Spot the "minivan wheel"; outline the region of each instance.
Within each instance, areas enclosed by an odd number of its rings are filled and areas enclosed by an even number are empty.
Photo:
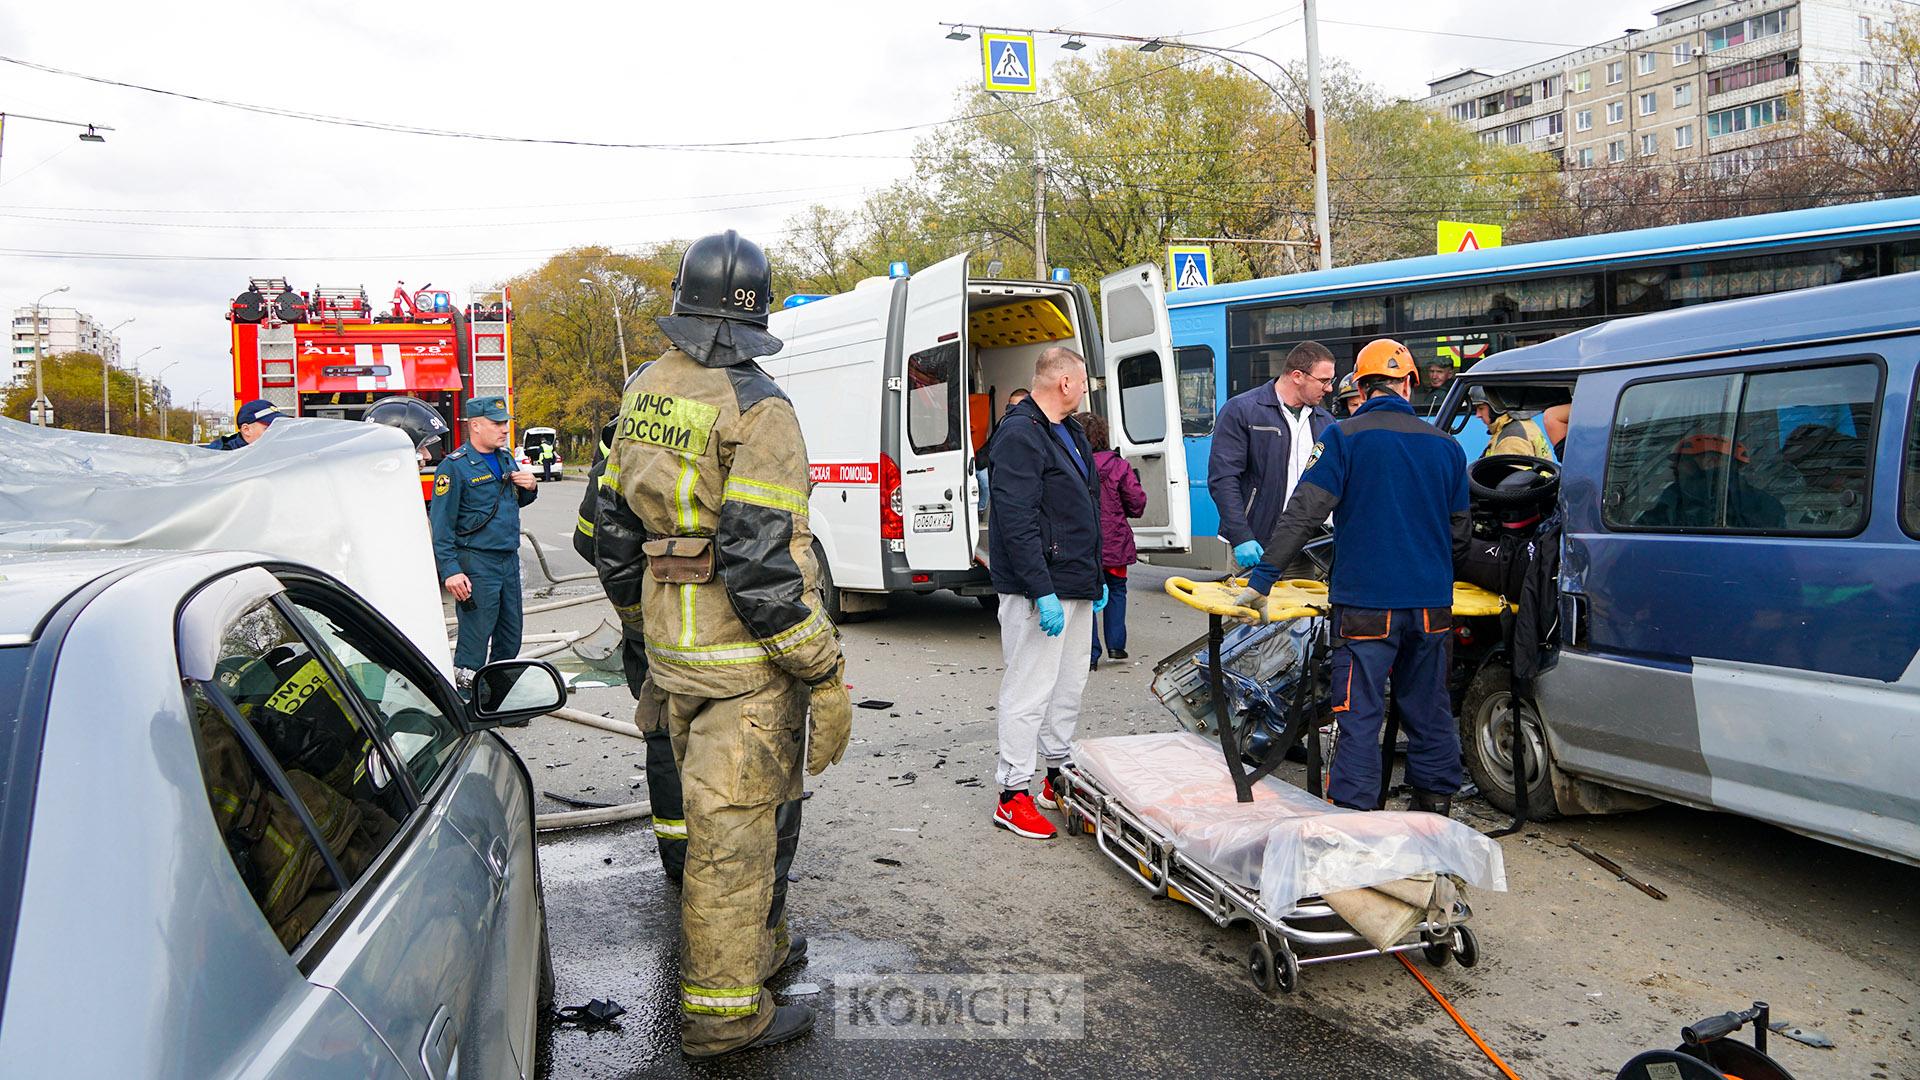
[[[1484,666],[1469,685],[1462,702],[1459,720],[1463,761],[1472,779],[1488,802],[1502,812],[1512,813],[1515,805],[1510,748],[1514,710],[1509,668],[1497,662]],[[1540,820],[1558,816],[1548,770],[1545,740],[1536,717],[1529,716],[1522,729],[1526,746],[1529,819]]]

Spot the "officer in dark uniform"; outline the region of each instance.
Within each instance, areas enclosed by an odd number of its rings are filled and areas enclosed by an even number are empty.
[[[458,636],[454,656],[457,683],[465,690],[476,671],[491,659],[510,659],[519,653],[522,630],[521,574],[518,553],[520,538],[520,508],[535,500],[538,488],[531,473],[517,471],[513,456],[504,449],[511,419],[503,397],[471,398],[462,409],[469,425],[467,443],[444,458],[436,470],[429,512],[436,566],[444,584],[457,602]]]
[[[254,399],[243,404],[236,415],[237,432],[218,437],[203,445],[207,448],[225,451],[236,450],[250,444],[263,435],[272,421],[282,415],[274,404],[264,399]]]
[[[638,579],[615,568],[630,565],[644,569],[638,545],[643,539],[635,521],[623,520],[601,528],[601,487],[606,474],[618,422],[616,418],[602,428],[579,511],[573,541],[575,552],[601,572],[602,583],[616,609],[638,610]],[[652,824],[664,872],[677,889],[682,884],[687,848],[687,831],[681,782],[669,732],[663,724],[641,733],[646,745],[645,771],[652,812]],[[629,689],[638,702],[642,697],[648,672],[643,629],[638,620],[622,619],[622,667]],[[618,496],[617,477],[605,482],[611,492],[606,507],[609,514],[620,514],[627,507]],[[603,531],[609,535],[607,556],[602,561],[596,537]]]
[[[1351,417],[1324,431],[1264,553],[1235,602],[1264,613],[1269,590],[1331,512],[1336,546],[1330,589],[1334,640],[1331,687],[1339,738],[1328,781],[1328,797],[1339,806],[1364,810],[1379,808],[1382,789],[1381,735],[1388,678],[1408,736],[1407,777],[1413,791],[1410,809],[1446,814],[1462,780],[1459,739],[1447,689],[1454,558],[1470,540],[1465,455],[1446,432],[1417,418],[1408,398],[1417,376],[1410,350],[1396,341],[1381,339],[1368,344],[1358,356],[1353,374],[1365,399]]]

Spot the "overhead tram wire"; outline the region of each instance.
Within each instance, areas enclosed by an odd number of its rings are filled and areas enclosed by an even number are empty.
[[[370,120],[224,99],[65,69],[17,57],[0,55],[0,63],[117,88],[265,115],[364,130],[438,138],[513,144],[676,152],[740,153],[773,156],[896,159],[913,155],[814,154],[763,149],[767,147],[815,143],[931,129],[1038,108],[1099,93],[1161,74],[1196,61],[1180,61],[1073,93],[940,120],[839,133],[705,143],[648,143],[507,135],[436,128],[391,121]],[[1234,49],[1281,28],[1277,27],[1239,42]]]

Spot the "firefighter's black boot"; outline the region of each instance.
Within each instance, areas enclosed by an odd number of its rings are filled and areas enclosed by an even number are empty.
[[[1451,796],[1422,791],[1414,789],[1411,794],[1408,810],[1433,813],[1449,818],[1451,807]]]

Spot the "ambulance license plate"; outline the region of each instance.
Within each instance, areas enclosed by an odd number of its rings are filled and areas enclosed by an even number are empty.
[[[952,511],[943,511],[939,512],[915,512],[913,520],[913,530],[917,533],[930,533],[951,532],[954,524],[954,515]]]

